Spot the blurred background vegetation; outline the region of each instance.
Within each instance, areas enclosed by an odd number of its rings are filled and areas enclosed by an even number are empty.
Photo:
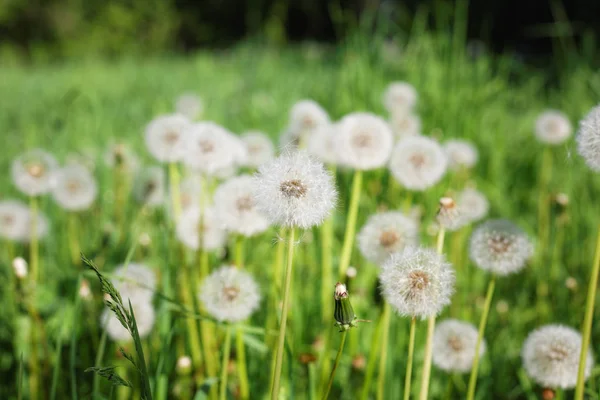
[[[108,58],[190,52],[205,48],[224,48],[245,39],[276,46],[298,41],[316,41],[323,44],[339,42],[359,30],[378,33],[388,38],[410,34],[417,22],[424,22],[427,28],[453,30],[451,22],[460,19],[466,39],[472,39],[472,47],[476,49],[483,45],[495,52],[512,52],[530,62],[543,64],[545,57],[567,47],[578,47],[587,59],[598,58],[594,39],[600,32],[600,2],[596,0],[532,0],[480,1],[406,0],[402,1],[360,0],[132,0],[113,1],[93,0],[0,0],[0,64],[44,63],[73,58]],[[462,15],[455,15],[454,10],[463,10]]]

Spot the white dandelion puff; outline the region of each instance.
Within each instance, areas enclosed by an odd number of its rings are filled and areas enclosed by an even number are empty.
[[[390,127],[396,139],[399,140],[405,137],[410,136],[415,136],[421,134],[421,120],[419,116],[412,113],[402,113],[398,114],[395,114],[390,117],[389,122]]]
[[[579,367],[579,361],[582,342],[580,333],[569,327],[556,324],[550,324],[537,329],[530,333],[523,345],[521,353],[524,367],[527,373],[532,379],[545,388],[557,388],[568,389],[576,386]],[[592,352],[588,349],[584,371],[586,380],[590,375],[594,362]]]
[[[107,166],[113,168],[117,168],[131,172],[133,172],[137,170],[140,164],[138,157],[129,146],[123,143],[110,143],[108,146],[104,154],[104,161]]]
[[[131,263],[127,264],[121,264],[116,267],[112,274],[112,282],[115,287],[120,293],[124,299],[130,299],[132,302],[137,301],[145,301],[150,302],[156,287],[157,280],[156,273],[145,264],[137,263]]]
[[[244,165],[251,167],[257,167],[274,158],[274,145],[270,138],[265,133],[255,131],[244,132],[240,137],[246,149],[247,157],[246,161]]]
[[[241,141],[226,129],[212,122],[203,122],[194,124],[189,130],[184,157],[184,163],[191,169],[197,172],[209,175],[214,175],[217,171],[241,164],[245,161],[246,150]]]
[[[600,104],[591,110],[579,123],[579,130],[577,136],[578,150],[579,154],[583,157],[588,167],[597,172],[600,172]]]
[[[448,372],[454,372],[465,373],[470,371],[476,354],[476,347],[478,336],[478,331],[475,326],[469,323],[453,319],[448,319],[436,324],[433,340],[433,363],[439,368]],[[479,356],[481,357],[486,351],[486,343],[483,339],[480,346]]]
[[[219,186],[215,191],[214,198],[215,210],[223,226],[226,230],[246,236],[252,236],[264,232],[269,226],[269,219],[257,209],[253,193],[255,182],[251,176],[247,175],[241,176],[232,178]]]
[[[304,151],[286,153],[260,167],[254,178],[254,194],[258,210],[268,217],[273,224],[298,227],[306,229],[319,224],[330,214],[335,205],[337,193],[332,175],[325,169],[323,164],[315,160]]]
[[[38,210],[36,214],[27,213],[27,218],[26,231],[24,236],[19,241],[26,243],[30,242],[33,234],[33,229],[35,225],[35,229],[36,235],[38,239],[44,239],[47,235],[50,228],[50,224],[48,219],[43,213]]]
[[[394,211],[376,213],[369,217],[365,224],[361,229],[357,237],[358,247],[365,258],[378,266],[384,263],[392,253],[402,251],[405,247],[418,245],[418,225],[415,220],[404,215],[400,212]]]
[[[573,129],[571,123],[566,115],[560,111],[556,110],[547,110],[539,115],[535,122],[535,133],[536,137],[540,142],[552,145],[560,144],[567,140],[571,136]]]
[[[97,183],[94,177],[88,169],[79,165],[72,165],[59,169],[55,174],[55,182],[52,189],[53,199],[63,208],[70,211],[82,211],[90,208],[97,196],[98,190]]]
[[[12,163],[11,171],[12,179],[15,185],[20,191],[29,196],[37,196],[47,193],[51,190],[54,183],[54,175],[58,167],[58,163],[54,157],[49,153],[41,149],[34,149],[26,152],[17,157]]]
[[[322,162],[329,165],[336,165],[339,160],[339,153],[336,144],[336,138],[338,130],[337,124],[327,124],[329,125],[324,125],[316,129],[314,133],[308,138],[307,147],[307,151]]]
[[[257,309],[260,303],[261,297],[258,285],[250,274],[233,266],[226,265],[221,267],[212,273],[205,279],[200,288],[199,294],[199,298],[209,314],[219,321],[234,322],[242,321],[250,317],[253,312]]]
[[[470,222],[479,221],[487,216],[489,209],[489,202],[484,194],[472,188],[466,188],[458,194],[457,203],[464,217]]]
[[[169,163],[181,161],[185,153],[187,133],[190,123],[186,117],[176,114],[158,116],[148,124],[145,131],[145,142],[148,150],[154,158],[160,162],[167,162]]]
[[[214,208],[206,208],[202,216],[202,224],[200,224],[200,219],[201,215],[199,207],[193,207],[183,211],[176,225],[176,234],[179,241],[192,250],[198,250],[202,241],[202,248],[209,251],[220,249],[225,245],[226,239],[226,233],[222,226],[221,222],[216,215]]]
[[[422,191],[431,187],[441,180],[445,173],[447,168],[447,158],[442,148],[435,140],[422,136],[413,136],[404,138],[397,143],[391,155],[389,166],[390,171],[397,181],[406,188],[410,190]]]
[[[383,103],[387,111],[391,114],[399,114],[408,112],[414,109],[416,105],[418,97],[416,89],[410,84],[406,82],[394,82],[389,84],[383,95]]]
[[[444,197],[440,199],[438,212],[436,216],[437,221],[440,226],[449,231],[454,231],[462,227],[469,222],[467,218],[465,218],[463,211],[452,198],[448,197]]]
[[[184,93],[177,98],[175,104],[175,109],[177,113],[182,115],[191,120],[195,120],[201,117],[204,110],[204,105],[201,98],[197,95],[192,93]]]
[[[476,165],[478,158],[478,152],[476,147],[471,143],[467,141],[458,139],[452,139],[446,141],[443,146],[448,162],[448,168],[454,171],[462,169],[470,169]]]
[[[415,247],[407,247],[403,251],[391,254],[387,261],[383,265],[379,277],[381,284],[383,296],[398,313],[404,316],[426,318],[439,314],[446,305],[450,304],[450,299],[454,290],[455,276],[451,264],[446,261],[445,257],[430,249]]]
[[[533,245],[527,235],[517,226],[511,222],[506,220],[490,220],[478,226],[471,236],[469,250],[472,261],[480,268],[499,275],[505,275],[517,272],[524,268],[527,262],[533,253]]]
[[[155,320],[155,312],[151,303],[146,301],[132,301],[131,304],[134,314],[140,338],[145,338],[151,333]],[[101,315],[101,323],[108,335],[113,341],[122,342],[128,342],[132,341],[132,337],[130,333],[121,323],[117,318],[113,311],[106,307]]]
[[[310,134],[318,127],[324,125],[329,124],[330,120],[326,111],[316,102],[312,100],[300,100],[291,107],[289,119],[289,128],[299,137],[303,137]]]
[[[15,200],[5,200],[0,202],[0,237],[14,241],[23,241],[26,239],[29,229],[29,209],[25,203]]]
[[[137,201],[149,207],[158,207],[164,203],[166,188],[166,179],[164,171],[161,167],[153,166],[144,168],[138,173],[134,185],[134,194]]]
[[[369,170],[378,168],[383,166],[388,162],[393,144],[393,135],[387,123],[381,118],[373,114],[368,113],[357,112],[348,115],[341,119],[337,125],[338,131],[335,143],[337,150],[340,163],[359,170]]]
[[[14,273],[17,278],[22,279],[26,278],[28,274],[28,264],[27,264],[26,260],[21,257],[15,257],[12,262],[12,266]]]

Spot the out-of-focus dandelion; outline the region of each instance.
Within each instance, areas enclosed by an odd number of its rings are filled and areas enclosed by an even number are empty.
[[[274,158],[274,145],[270,138],[264,133],[257,131],[249,131],[242,134],[240,138],[245,147],[247,155],[246,163],[243,165],[255,168]]]
[[[139,166],[139,161],[137,155],[132,151],[131,147],[123,143],[110,143],[108,146],[104,154],[104,161],[107,166],[113,168],[118,168],[119,170],[132,172],[136,171]]]
[[[415,136],[421,134],[421,120],[419,116],[412,113],[402,113],[398,114],[395,114],[390,117],[389,122],[390,127],[396,139],[399,140],[405,137],[410,136]]]
[[[475,351],[478,334],[477,328],[469,323],[452,319],[448,319],[437,324],[435,328],[433,343],[433,363],[439,368],[448,372],[455,372],[464,373],[470,371],[475,357]],[[479,351],[480,358],[485,352],[486,348],[485,341],[482,341]]]
[[[54,182],[54,175],[58,167],[56,159],[49,153],[41,149],[34,149],[26,152],[17,157],[12,163],[11,172],[13,182],[20,191],[29,196],[38,196],[47,193],[52,189]]]
[[[14,200],[5,200],[0,202],[0,237],[10,240],[19,242],[26,241],[27,239],[30,228],[30,220],[28,207],[20,201]]]
[[[600,172],[600,104],[591,110],[579,123],[579,127],[577,136],[578,152],[584,159],[589,168],[597,172]]]
[[[294,133],[294,137],[301,138],[311,134],[314,130],[320,126],[328,124],[330,121],[328,114],[318,103],[312,100],[301,100],[294,104],[290,111],[289,120],[290,118],[289,129]]]
[[[436,216],[437,221],[440,226],[444,229],[450,231],[454,231],[460,228],[465,225],[468,221],[465,217],[461,208],[456,204],[452,198],[448,197],[444,197],[440,199],[438,212]]]
[[[145,140],[148,150],[159,162],[170,163],[181,161],[186,151],[187,139],[187,132],[190,126],[189,120],[185,117],[181,115],[173,114],[175,115],[165,115],[157,117],[148,124],[145,131]]]
[[[476,147],[471,143],[465,140],[455,139],[445,141],[443,148],[448,160],[448,169],[455,171],[462,169],[470,169],[476,165],[478,158],[478,152]]]
[[[193,93],[184,93],[177,98],[175,104],[175,109],[177,113],[182,115],[192,121],[201,118],[204,110],[204,105],[201,98],[197,95]]]
[[[418,96],[416,89],[410,84],[406,82],[394,82],[389,84],[383,95],[383,103],[385,107],[390,114],[399,114],[412,111],[415,107],[417,102]]]
[[[134,194],[137,201],[149,207],[156,207],[160,206],[164,203],[165,195],[166,177],[163,169],[159,167],[154,166],[150,167],[146,167],[139,171],[134,184]]]
[[[155,320],[155,312],[151,303],[146,301],[132,301],[131,303],[135,318],[140,338],[145,338],[151,333]],[[108,335],[113,341],[120,342],[130,342],[132,339],[131,334],[121,323],[113,312],[107,306],[101,315],[101,323]]]
[[[358,246],[362,254],[367,260],[379,266],[384,263],[391,254],[397,252],[402,251],[405,247],[418,245],[418,225],[414,220],[397,211],[389,211],[375,214],[370,217],[357,235]]]
[[[176,234],[179,241],[192,250],[197,250],[201,245],[202,249],[210,251],[219,249],[224,246],[226,239],[226,234],[222,227],[215,210],[212,207],[206,208],[202,214],[202,224],[200,224],[201,211],[197,206],[184,211],[177,222],[176,229]]]
[[[339,161],[339,153],[336,144],[336,138],[338,130],[337,124],[327,124],[316,129],[314,133],[308,138],[307,147],[307,151],[322,162],[329,165],[336,165]]]
[[[156,287],[157,278],[155,272],[146,265],[139,263],[130,263],[128,264],[121,264],[117,266],[113,273],[113,283],[115,287],[121,294],[123,298],[129,298],[133,301],[145,301],[150,302]]]
[[[457,203],[460,210],[464,218],[468,220],[467,222],[476,222],[486,217],[489,210],[489,203],[485,195],[477,190],[472,188],[466,188],[458,194]]]
[[[535,134],[537,139],[541,142],[546,144],[555,145],[565,142],[571,135],[573,130],[572,125],[567,116],[559,110],[547,110],[539,115],[535,122]]]
[[[26,261],[26,260],[21,257],[17,257],[12,260],[12,267],[16,277],[20,279],[24,279],[27,277],[28,271],[28,265]]]
[[[422,191],[434,185],[442,178],[446,171],[447,167],[447,157],[439,144],[432,139],[421,136],[413,136],[404,138],[397,143],[391,155],[389,167],[390,171],[396,180],[407,189],[411,190]]]
[[[63,208],[70,211],[79,211],[87,209],[91,206],[97,196],[98,190],[96,180],[86,167],[76,165],[72,165],[59,169],[55,174],[55,181],[52,191],[53,197],[58,204]]]
[[[527,373],[532,379],[543,387],[555,389],[559,388],[564,389],[572,388],[576,385],[579,365],[579,359],[582,343],[581,335],[575,330],[566,326],[553,324],[541,327],[529,334],[523,345],[522,352],[523,365]],[[584,375],[586,379],[590,376],[594,362],[591,350],[585,350],[586,355],[584,369]]]

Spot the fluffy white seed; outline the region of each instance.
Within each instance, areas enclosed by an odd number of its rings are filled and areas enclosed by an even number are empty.
[[[301,100],[294,104],[290,111],[289,129],[293,132],[295,137],[301,138],[311,134],[314,130],[320,126],[328,124],[330,121],[328,114],[319,104],[312,100]]]
[[[26,152],[17,157],[13,162],[11,168],[12,179],[15,185],[20,191],[29,196],[37,196],[47,193],[51,190],[54,183],[54,175],[58,167],[56,159],[49,153],[41,149],[34,149]]]
[[[447,168],[447,157],[439,144],[432,139],[422,136],[414,136],[404,138],[397,143],[392,153],[389,165],[390,172],[399,183],[409,190],[423,191],[431,187],[441,180],[445,173]]]
[[[298,227],[306,229],[319,224],[330,214],[335,205],[337,194],[332,176],[325,169],[323,164],[310,157],[305,151],[286,153],[260,167],[254,178],[254,194],[258,210],[268,217],[273,224]]]
[[[175,108],[177,113],[182,115],[191,120],[195,120],[201,117],[204,110],[204,105],[200,97],[193,93],[184,93],[177,98],[175,104]]]
[[[556,110],[546,110],[535,120],[535,133],[536,137],[540,142],[552,145],[560,144],[567,140],[571,135],[573,129],[571,123],[566,115],[560,111]]]
[[[583,157],[588,167],[597,172],[600,172],[600,104],[591,110],[579,123],[579,128],[577,137],[578,149],[579,154]]]
[[[322,162],[329,165],[336,165],[339,160],[339,152],[336,143],[336,138],[338,130],[338,124],[327,124],[316,129],[312,135],[308,138],[307,145],[307,151]]]
[[[399,113],[391,116],[389,120],[389,124],[397,141],[401,139],[408,136],[415,136],[421,134],[421,119],[416,115],[412,113]]]
[[[469,323],[453,319],[447,319],[436,324],[433,340],[433,363],[439,368],[448,372],[454,372],[465,373],[471,370],[476,351],[476,345],[478,337],[478,331],[475,326]],[[484,339],[480,346],[479,356],[482,356],[486,350],[486,344]]]
[[[527,373],[532,379],[545,388],[558,388],[567,389],[572,388],[576,385],[581,347],[581,335],[575,330],[566,326],[554,324],[544,326],[531,332],[523,344],[522,355],[523,364]],[[585,371],[585,378],[589,378],[594,362],[592,353],[589,349],[586,356]]]
[[[241,139],[245,147],[247,155],[245,166],[253,167],[255,168],[274,158],[274,145],[270,138],[264,133],[256,131],[249,131],[241,135]]]
[[[474,167],[478,159],[478,152],[475,146],[471,143],[467,141],[458,139],[454,139],[448,140],[444,143],[444,148],[448,161],[448,169],[456,171],[462,169],[468,169]]]
[[[418,225],[415,220],[404,215],[400,212],[394,211],[376,213],[370,217],[360,231],[357,238],[358,246],[363,256],[371,262],[377,265],[383,264],[392,253],[402,251],[405,247],[417,245],[418,241]]]
[[[94,177],[87,168],[79,165],[71,165],[60,169],[55,174],[55,183],[52,190],[54,200],[63,208],[70,211],[81,211],[90,208],[96,197],[98,192],[97,184]]]
[[[201,215],[199,207],[192,207],[183,211],[176,225],[176,234],[179,241],[192,250],[197,250],[201,242],[203,250],[217,250],[224,246],[226,239],[226,234],[218,217],[214,208],[206,208],[202,216],[202,226],[200,222]],[[202,241],[200,235],[202,231]]]
[[[525,233],[517,226],[511,222],[506,220],[490,220],[478,226],[471,236],[469,250],[471,260],[480,268],[494,273],[498,275],[506,275],[517,272],[524,268],[527,262],[533,253],[533,245]]]
[[[181,161],[185,153],[186,145],[187,130],[189,129],[190,123],[188,119],[182,115],[175,114],[173,115],[165,115],[157,117],[148,124],[145,131],[145,142],[149,152],[160,162],[167,162],[169,163]]]
[[[209,314],[219,321],[234,322],[242,321],[250,317],[253,312],[258,308],[261,298],[259,288],[251,275],[247,272],[239,269],[234,266],[224,265],[212,273],[205,279],[200,288],[199,294],[199,298]]]
[[[470,222],[479,221],[487,216],[489,209],[489,202],[484,194],[472,188],[466,188],[458,194],[457,203],[462,214]]]
[[[389,160],[393,142],[393,135],[387,123],[381,118],[373,114],[359,112],[346,115],[337,125],[338,131],[335,137],[335,145],[340,163],[359,170],[369,170],[378,168],[384,166]]]
[[[454,289],[455,277],[453,269],[443,256],[431,249],[415,247],[407,247],[403,251],[391,254],[387,261],[383,265],[379,278],[381,283],[383,296],[398,313],[404,316],[426,318],[439,314],[446,305],[450,304],[450,299]]]
[[[23,241],[26,239],[29,229],[28,225],[30,220],[29,217],[29,209],[23,202],[15,200],[5,200],[0,202],[0,237],[15,241]]]
[[[455,231],[469,222],[465,217],[463,211],[453,199],[449,197],[444,197],[440,199],[438,212],[436,216],[436,220],[440,226],[449,231]]]
[[[418,95],[416,89],[410,84],[406,82],[394,82],[389,84],[383,95],[383,103],[385,107],[390,114],[401,114],[409,112],[416,106]]]
[[[130,263],[128,264],[121,264],[116,267],[112,274],[112,282],[115,287],[120,293],[124,300],[129,299],[133,301],[138,301],[150,302],[156,287],[157,278],[155,272],[146,265],[139,263]]]

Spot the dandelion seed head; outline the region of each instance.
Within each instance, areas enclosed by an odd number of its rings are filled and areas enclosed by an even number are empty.
[[[151,333],[155,320],[155,312],[151,302],[144,301],[132,302],[131,305],[133,310],[140,338],[145,338]],[[129,342],[133,340],[129,332],[121,323],[110,309],[106,307],[101,315],[101,323],[109,336],[113,341],[120,342]]]
[[[297,137],[302,137],[306,135],[310,135],[314,130],[320,126],[328,124],[330,121],[328,114],[318,103],[312,100],[301,100],[294,104],[290,111],[290,129],[294,132]]]
[[[578,152],[584,159],[589,168],[597,172],[600,172],[600,105],[596,105],[580,122],[577,136]]]
[[[70,211],[81,211],[90,208],[97,196],[98,190],[97,184],[95,178],[87,168],[79,165],[70,165],[57,170],[54,177],[55,181],[52,190],[54,200],[63,208]]]
[[[144,168],[137,174],[134,184],[134,193],[136,200],[140,203],[153,208],[160,206],[164,203],[166,187],[166,179],[164,171],[161,167],[153,166]]]
[[[256,131],[250,131],[241,135],[241,139],[246,149],[247,155],[245,166],[254,167],[258,167],[268,161],[272,160],[274,157],[274,146],[272,141],[266,134]]]
[[[308,138],[307,149],[308,152],[322,162],[329,165],[336,165],[339,160],[339,154],[336,145],[336,139],[338,128],[336,124],[327,124],[316,129],[314,133]]]
[[[451,372],[465,373],[470,371],[476,354],[476,345],[478,337],[478,331],[472,324],[454,319],[447,319],[436,324],[433,339],[433,364],[444,371]],[[486,344],[484,339],[480,346],[479,356],[482,356],[486,350]]]
[[[131,263],[127,264],[121,264],[117,266],[112,275],[113,276],[112,283],[122,296],[124,300],[128,299],[133,302],[136,301],[151,302],[153,294],[156,288],[157,279],[154,271],[144,264],[138,263]]]
[[[454,290],[455,275],[451,266],[444,257],[431,249],[415,247],[407,247],[403,251],[391,254],[387,261],[383,265],[379,278],[381,283],[383,296],[400,315],[411,317],[419,317],[423,319],[439,314],[446,305],[450,304],[450,298]]]
[[[257,208],[253,194],[255,181],[250,175],[243,175],[232,178],[220,185],[216,190],[214,196],[215,210],[225,230],[240,234],[246,236],[252,236],[264,232],[270,225],[268,218],[261,212]]]
[[[525,341],[521,353],[524,367],[527,373],[532,379],[543,387],[569,389],[576,385],[579,366],[579,360],[582,342],[580,333],[567,326],[553,324],[541,327],[531,332]],[[585,371],[585,378],[589,378],[594,362],[592,353],[589,349],[586,356]]]
[[[443,147],[448,161],[448,168],[454,171],[462,169],[468,169],[474,167],[478,159],[478,152],[476,147],[471,143],[467,141],[458,139],[452,139],[445,142]]]
[[[397,181],[406,188],[410,190],[422,191],[431,187],[441,180],[445,173],[447,168],[447,158],[440,145],[432,139],[422,136],[411,136],[400,140],[396,145],[392,153],[389,165],[390,171]]]
[[[11,170],[12,179],[15,185],[20,191],[29,196],[37,196],[47,193],[51,190],[54,183],[54,175],[58,167],[58,163],[54,157],[49,153],[41,149],[34,149],[26,152],[17,157],[12,163]]]
[[[416,105],[418,97],[416,89],[410,84],[406,82],[394,82],[389,84],[383,95],[383,103],[385,107],[390,114],[400,114],[408,112],[414,109]]]
[[[560,144],[566,141],[571,136],[573,129],[571,123],[566,115],[560,111],[556,110],[547,110],[539,115],[535,122],[535,133],[536,137],[540,142],[552,145]]]
[[[147,126],[145,132],[145,142],[148,150],[153,157],[160,162],[169,163],[181,161],[186,151],[187,134],[190,124],[189,120],[182,115],[176,114],[160,116],[151,121]]]
[[[502,276],[517,272],[524,268],[527,262],[533,253],[533,245],[527,235],[521,229],[511,222],[506,220],[490,220],[478,226],[471,236],[469,250],[472,261],[480,268]]]
[[[203,249],[210,251],[220,249],[225,245],[226,239],[226,234],[214,208],[210,207],[205,209],[202,218],[202,224],[200,224],[200,219],[201,215],[199,207],[192,207],[183,211],[176,225],[176,233],[178,240],[191,250],[198,250],[201,244]],[[200,235],[202,231],[202,242]]]
[[[305,151],[285,153],[277,158],[261,166],[254,178],[254,195],[257,209],[269,218],[272,223],[287,226],[293,226],[306,229],[319,224],[330,214],[335,205],[337,194],[332,175],[324,169],[323,164],[310,157]]]
[[[188,119],[192,121],[201,117],[203,113],[204,109],[204,105],[201,98],[197,95],[192,93],[184,93],[177,98],[175,104],[175,109],[177,113],[182,115]]]
[[[484,194],[472,188],[466,188],[458,194],[457,204],[464,217],[470,222],[479,221],[487,216],[489,209],[489,202]]]
[[[464,226],[468,221],[465,217],[462,210],[452,198],[448,197],[444,197],[440,199],[438,212],[436,216],[437,221],[440,226],[449,231],[454,231]]]
[[[204,305],[208,313],[219,321],[234,322],[242,321],[250,317],[253,312],[257,309],[260,303],[261,297],[258,285],[250,274],[233,266],[225,265],[220,267],[208,276],[201,285],[199,295],[199,299]]]
[[[405,137],[410,136],[415,136],[421,134],[421,120],[419,116],[412,113],[398,113],[400,114],[395,114],[390,117],[389,122],[390,127],[396,139],[399,140]]]
[[[0,202],[0,237],[15,241],[23,241],[27,236],[29,229],[29,209],[23,202],[15,200],[5,200]]]
[[[361,229],[357,237],[358,247],[365,258],[369,261],[379,266],[385,262],[392,253],[402,251],[405,247],[417,245],[418,241],[418,224],[412,219],[396,211],[387,211],[372,215]]]
[[[111,168],[117,168],[131,172],[137,171],[140,163],[137,156],[130,147],[124,143],[110,143],[107,148],[104,154],[104,164]]]
[[[335,137],[335,146],[337,150],[339,161],[342,164],[360,170],[369,170],[378,168],[384,166],[389,159],[393,143],[393,136],[389,127],[385,121],[376,115],[368,113],[357,112],[346,115],[337,125],[338,131]]]

